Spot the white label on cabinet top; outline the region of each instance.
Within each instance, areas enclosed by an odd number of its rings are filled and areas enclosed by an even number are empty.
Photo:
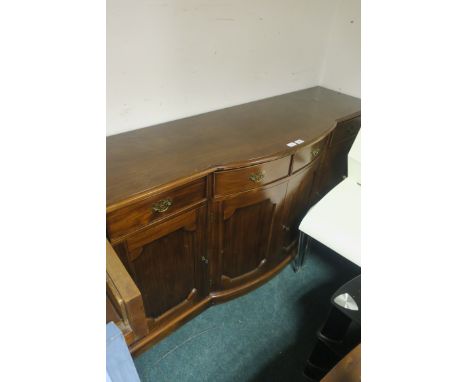
[[[305,142],[301,139],[299,139],[294,142],[297,144],[301,144]]]
[[[294,142],[289,142],[287,145],[287,146],[292,147],[296,146],[296,143]]]

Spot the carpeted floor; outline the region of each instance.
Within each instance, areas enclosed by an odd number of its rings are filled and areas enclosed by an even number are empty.
[[[263,286],[244,296],[226,303],[211,307],[186,324],[174,333],[135,359],[136,367],[142,382],[196,382],[201,381],[222,382],[265,381],[306,381],[302,374],[305,362],[315,341],[315,334],[328,312],[330,297],[338,287],[360,273],[360,268],[323,248],[307,258],[304,267],[296,274],[289,266]]]

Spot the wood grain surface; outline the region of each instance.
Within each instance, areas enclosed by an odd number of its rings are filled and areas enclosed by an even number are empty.
[[[112,136],[107,138],[107,205],[108,211],[115,205],[149,192],[155,191],[164,186],[191,177],[199,177],[220,168],[240,167],[244,164],[264,161],[270,158],[282,157],[296,150],[285,145],[289,142],[300,139],[308,143],[319,139],[332,130],[340,119],[347,119],[360,115],[360,99],[352,97],[320,87],[307,89],[195,116]]]

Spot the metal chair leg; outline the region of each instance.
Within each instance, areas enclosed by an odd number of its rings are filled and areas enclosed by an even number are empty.
[[[294,272],[297,272],[302,268],[304,261],[305,256],[308,249],[308,236],[301,231],[299,232],[298,247],[297,254],[292,264]]]

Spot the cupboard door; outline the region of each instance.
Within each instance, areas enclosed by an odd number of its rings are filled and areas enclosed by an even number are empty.
[[[288,183],[282,227],[283,229],[283,249],[284,253],[289,253],[296,243],[298,238],[299,232],[298,228],[302,220],[307,213],[313,202],[313,198],[317,173],[320,164],[318,161],[292,176]]]
[[[183,309],[190,306],[208,291],[204,282],[206,278],[205,250],[206,234],[206,207],[204,206],[176,216],[131,236],[125,241],[126,257],[126,265],[141,293],[147,317],[157,318],[174,309]]]
[[[326,160],[325,160],[321,177],[321,183],[318,190],[320,198],[324,196],[347,176],[347,172],[348,154],[354,141],[353,139],[344,141],[328,148]]]
[[[354,140],[358,133],[360,129],[361,125],[361,116],[355,118],[338,123],[335,129],[332,134],[331,141],[331,145],[334,146],[334,145],[347,140]]]
[[[233,288],[258,277],[261,273],[272,265],[271,260],[280,249],[281,244],[278,239],[281,228],[281,217],[287,182],[238,194],[216,203],[218,212],[218,235],[219,243],[216,274],[214,278],[215,288],[226,289]]]
[[[348,154],[360,129],[361,121],[361,117],[357,117],[350,120],[340,122],[336,127],[332,134],[329,148],[327,150],[326,158],[322,169],[318,189],[318,199],[324,196],[347,176]]]

